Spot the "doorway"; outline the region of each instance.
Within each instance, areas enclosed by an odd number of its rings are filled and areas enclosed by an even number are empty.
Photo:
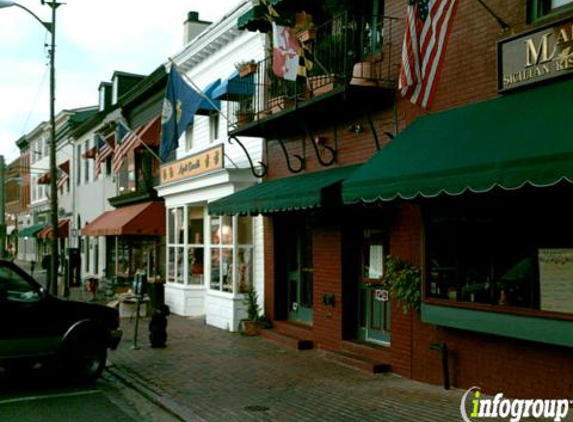
[[[382,229],[364,229],[361,265],[361,275],[358,286],[358,316],[357,339],[364,341],[386,345],[390,345],[391,317],[391,306],[388,293],[382,282],[384,271],[387,245],[385,233]]]
[[[296,224],[292,224],[285,233],[286,281],[287,279],[287,305],[288,309],[287,318],[290,321],[311,325],[313,321],[313,274],[312,245],[312,229],[310,225],[301,221]]]

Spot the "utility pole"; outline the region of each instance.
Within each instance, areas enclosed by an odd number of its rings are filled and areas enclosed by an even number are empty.
[[[49,159],[50,165],[50,188],[51,216],[52,234],[51,243],[52,249],[49,282],[51,286],[51,293],[57,296],[58,288],[58,268],[59,264],[58,241],[58,201],[57,182],[56,143],[55,110],[55,49],[56,27],[56,9],[62,4],[55,1],[45,2],[42,0],[42,4],[46,4],[50,6],[52,10],[51,19],[51,37],[49,57],[50,71],[50,128],[51,138]]]

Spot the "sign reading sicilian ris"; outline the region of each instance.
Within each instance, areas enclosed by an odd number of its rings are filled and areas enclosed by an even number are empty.
[[[573,19],[554,23],[549,26],[498,42],[498,89],[502,91],[519,87],[540,81],[549,79],[573,72]]]
[[[166,164],[161,166],[161,183],[163,184],[209,172],[213,170],[224,168],[224,154],[223,143],[207,150],[192,155],[171,163]]]

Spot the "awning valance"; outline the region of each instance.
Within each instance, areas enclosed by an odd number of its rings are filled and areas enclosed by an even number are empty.
[[[39,224],[31,226],[20,229],[18,233],[18,237],[35,237],[38,232],[42,230],[45,226],[44,224]]]
[[[197,110],[196,114],[201,115],[209,115],[211,112],[220,110],[220,100],[214,98],[213,93],[221,83],[221,79],[217,79],[217,80],[209,84],[203,91],[204,95],[208,97],[210,101],[203,99],[199,106],[198,110]]]
[[[234,71],[228,78],[222,81],[218,87],[214,89],[212,98],[219,100],[237,101],[254,95],[254,73],[241,78],[238,71]]]
[[[349,166],[320,171],[264,182],[238,192],[209,204],[209,213],[215,215],[250,214],[279,212],[319,207],[323,205],[323,195],[326,188],[331,187],[342,181],[358,168],[357,165]],[[340,201],[340,191],[333,192],[334,199]]]
[[[163,202],[146,202],[119,208],[115,210],[105,212],[83,228],[81,231],[82,235],[89,236],[139,235],[165,235],[165,207]]]
[[[573,145],[568,125],[572,118],[571,105],[573,101],[573,80],[569,79],[561,82],[442,112],[420,118],[409,126],[343,183],[343,198],[345,203],[368,202],[398,198],[433,197],[441,194],[459,195],[465,192],[486,192],[496,187],[507,189],[516,189],[528,184],[539,187],[552,186],[563,180],[573,182]]]
[[[57,237],[60,238],[65,238],[69,236],[69,219],[58,220]],[[52,238],[52,225],[47,225],[41,230],[37,233],[37,237],[47,239]]]

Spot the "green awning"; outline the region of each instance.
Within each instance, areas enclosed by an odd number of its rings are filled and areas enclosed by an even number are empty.
[[[238,18],[237,23],[238,29],[242,30],[246,30],[254,32],[258,30],[265,33],[271,31],[271,24],[268,20],[266,16],[267,10],[265,6],[261,4],[257,4],[250,9]],[[270,4],[274,6],[281,2],[283,0],[270,0]]]
[[[440,194],[459,195],[465,192],[486,192],[496,187],[507,189],[516,189],[528,184],[539,187],[552,186],[564,180],[573,183],[573,140],[570,130],[573,113],[570,108],[573,103],[573,79],[563,81],[486,101],[422,117],[409,126],[343,183],[343,203],[369,202],[399,198],[434,197]]]
[[[43,229],[46,225],[42,224],[32,226],[21,229],[18,233],[18,237],[34,237],[39,231]]]
[[[213,202],[209,204],[209,213],[213,215],[252,214],[279,212],[319,207],[324,205],[324,194],[326,189],[340,183],[360,166],[354,165],[288,177],[258,184]],[[330,193],[337,198],[328,197],[329,201],[336,200],[341,204],[340,190]]]

